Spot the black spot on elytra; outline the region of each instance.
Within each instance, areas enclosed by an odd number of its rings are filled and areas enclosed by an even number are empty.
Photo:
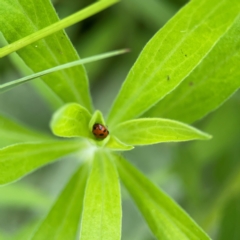
[[[104,134],[102,133],[100,134],[98,135],[100,136],[104,136]]]
[[[108,130],[104,129],[103,132],[106,132]]]

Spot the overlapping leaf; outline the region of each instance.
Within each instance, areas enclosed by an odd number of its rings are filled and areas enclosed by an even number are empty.
[[[0,57],[3,57],[9,54],[25,47],[39,40],[59,31],[68,27],[95,14],[114,4],[118,2],[120,0],[109,0],[105,1],[99,1],[69,16],[57,22],[52,24],[49,26],[45,27],[40,30],[29,35],[18,40],[13,43],[3,47],[0,51]],[[27,7],[26,10],[28,9]]]
[[[80,105],[76,103],[71,103],[65,105],[61,108],[54,114],[52,119],[51,122],[51,128],[54,134],[58,136],[67,137],[89,137],[93,134],[89,131],[88,125],[91,118],[91,114],[85,108]]]
[[[11,43],[58,21],[58,18],[49,0],[37,1],[30,1],[26,0],[20,1],[14,0],[12,1],[4,0],[1,1],[0,18],[1,31],[8,42]],[[64,31],[60,31],[52,35],[31,45],[29,45],[23,49],[18,51],[18,53],[24,61],[35,73],[64,63],[73,61],[79,58],[71,43],[67,37]],[[56,72],[50,76],[46,76],[42,78],[45,82],[60,98],[64,102],[77,102],[86,107],[90,111],[92,110],[87,77],[83,66],[78,66],[73,68],[65,70],[62,72]]]
[[[231,26],[238,15],[240,10],[240,2],[237,0],[230,2],[227,0],[201,0],[203,1],[192,0],[154,36],[146,46],[130,72],[109,114],[108,125],[113,126],[117,123],[136,117],[144,113],[148,109],[155,104],[167,94],[177,87],[184,78],[188,76],[191,72],[201,61]]]
[[[165,117],[189,123],[196,121],[219,106],[231,96],[240,86],[240,73],[239,69],[240,53],[239,49],[240,39],[239,33],[240,23],[240,15],[233,25],[220,41],[216,45],[209,54],[203,61],[181,84],[181,85],[172,92],[147,112],[143,116]]]

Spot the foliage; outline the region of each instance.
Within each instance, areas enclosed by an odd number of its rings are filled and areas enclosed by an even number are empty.
[[[17,239],[120,239],[126,235],[121,233],[122,225],[121,194],[124,202],[126,198],[124,190],[120,191],[120,178],[142,215],[155,238],[168,240],[211,239],[202,228],[208,231],[213,229],[213,225],[219,222],[223,227],[226,223],[220,220],[221,211],[228,220],[235,213],[231,208],[228,214],[231,203],[236,207],[240,192],[237,187],[239,182],[239,169],[224,187],[231,190],[229,194],[226,190],[219,194],[219,200],[199,209],[193,207],[192,216],[201,223],[200,227],[174,200],[157,187],[142,173],[129,162],[131,150],[139,157],[142,149],[137,146],[149,145],[165,142],[177,142],[193,140],[209,140],[212,136],[186,124],[200,119],[223,104],[240,87],[238,65],[240,39],[238,33],[240,21],[240,4],[238,0],[229,1],[225,0],[192,0],[158,31],[145,46],[130,70],[115,98],[107,116],[98,110],[94,111],[88,80],[87,72],[83,64],[88,63],[126,52],[122,50],[94,56],[80,60],[74,47],[63,29],[89,17],[118,2],[117,0],[101,0],[72,15],[60,20],[49,0],[38,0],[30,3],[26,0],[16,1],[2,0],[0,11],[1,41],[9,44],[0,49],[0,57],[16,51],[10,58],[20,70],[34,74],[0,85],[0,93],[12,89],[1,96],[7,96],[15,91],[15,87],[24,88],[26,82],[33,81],[32,86],[36,94],[41,98],[51,111],[50,129],[54,135],[27,126],[2,113],[0,117],[1,148],[0,153],[0,184],[7,184],[29,175],[25,179],[31,178],[32,172],[61,158],[74,158],[76,162],[74,173],[69,173],[69,180],[45,217],[39,225],[30,220],[27,229],[12,238]],[[178,174],[186,185],[185,193],[188,197],[189,205],[200,204],[204,192],[199,185],[199,172],[206,162],[218,165],[212,161],[221,149],[228,149],[221,146],[222,141],[217,139],[215,145],[205,152],[206,143],[193,143],[175,151],[179,159],[167,170]],[[87,41],[102,40],[102,51],[107,50],[117,42],[120,36],[112,34],[112,29],[121,29],[125,31],[128,24],[128,15],[119,22],[110,16],[104,23],[108,27],[104,30],[94,30],[101,38],[91,37],[91,31]],[[134,13],[136,18],[146,16],[144,9],[151,9],[152,22],[158,27],[158,13],[152,10],[160,5],[141,1]],[[95,80],[96,96],[100,93],[107,110],[109,101],[107,95],[115,94],[110,85]],[[105,125],[110,134],[104,139],[97,139],[92,132],[94,123]],[[89,65],[90,77],[99,76],[100,70],[105,68],[104,64],[107,60]],[[231,230],[228,225],[219,232],[219,240],[228,235]],[[168,4],[164,5],[168,17],[174,12],[176,7]],[[146,158],[156,158],[156,154],[145,146]],[[41,207],[33,191],[32,195],[25,194],[33,199],[32,206]],[[130,11],[132,2],[123,2],[113,8],[124,6]],[[116,74],[122,77],[122,69],[107,63],[112,68],[117,68]],[[7,199],[11,199],[10,186],[5,186]],[[90,42],[87,48],[96,48],[94,55],[98,50],[97,45]],[[159,172],[156,161],[153,165],[158,177]],[[5,206],[7,201],[0,198],[0,204]],[[16,205],[29,202],[23,198]],[[141,233],[136,239],[146,239]],[[240,115],[233,111],[237,119]],[[40,76],[41,80],[32,80]],[[195,159],[189,165],[189,159]],[[144,19],[150,26],[149,19]],[[83,39],[80,45],[86,44]],[[234,131],[230,128],[228,134]],[[183,150],[192,145],[189,150]],[[121,156],[126,151],[126,157]],[[6,238],[5,233],[0,234]],[[139,39],[145,38],[141,35]]]

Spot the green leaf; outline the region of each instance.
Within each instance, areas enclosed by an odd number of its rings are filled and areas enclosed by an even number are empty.
[[[105,147],[111,149],[109,150],[118,151],[125,151],[132,150],[134,147],[130,145],[128,145],[120,141],[120,140],[113,136],[110,136],[110,137],[105,146]]]
[[[82,218],[80,237],[81,240],[95,240],[99,239],[110,240],[120,240],[121,236],[121,204],[120,189],[117,171],[113,162],[112,161],[112,155],[109,153],[101,151],[96,151],[92,164],[92,169],[88,181],[86,188],[84,202],[84,206]]]
[[[90,119],[91,119],[91,114],[83,107],[76,103],[71,103],[65,105],[56,112],[55,112],[53,116],[50,124],[52,130],[55,135],[65,137],[90,137],[92,136],[92,132],[90,132],[88,127]]]
[[[78,231],[79,225],[80,216],[82,211],[83,199],[86,182],[88,174],[88,166],[86,163],[80,167],[70,180],[51,209],[47,216],[44,220],[31,239],[34,240],[41,240],[45,239],[58,240],[75,240]]]
[[[52,137],[46,134],[41,133],[35,130],[33,130],[19,123],[15,120],[11,119],[8,117],[1,114],[0,117],[0,146],[6,146],[11,144],[29,141],[37,141],[50,140]]]
[[[101,124],[105,126],[105,124],[106,126],[105,121],[102,114],[99,110],[96,110],[92,116],[92,117],[89,123],[89,130],[92,131],[93,126],[96,122],[97,123]]]
[[[233,23],[240,11],[240,2],[236,0],[231,1],[227,0],[201,0],[203,1],[192,0],[180,11],[151,39],[142,52],[129,74],[123,85],[119,94],[114,103],[109,115],[108,123],[111,127],[117,123],[134,118],[142,114],[175,88],[182,82],[209,52],[221,37]]]
[[[17,0],[10,1],[5,0],[1,1],[0,16],[0,21],[1,31],[8,42],[11,43],[20,39],[20,44],[25,42],[23,38],[39,30],[59,21],[58,17],[49,0],[33,1],[30,4],[28,0],[17,1]],[[33,72],[37,72],[69,62],[80,59],[64,31],[60,30],[54,34],[42,40],[40,40],[18,51],[19,54],[29,68],[33,70]],[[72,102],[76,102],[87,108],[90,112],[92,110],[91,99],[90,100],[88,81],[85,70],[83,66],[78,66],[66,70],[42,77],[44,81],[58,96],[64,103]]]
[[[112,130],[111,129],[112,134],[116,136],[123,142],[130,145],[142,145],[158,143],[163,142],[171,142],[186,141],[190,140],[199,139],[206,140],[210,138],[210,135],[202,132],[188,125],[175,121],[166,119],[150,118],[141,118],[143,119],[130,120],[122,123],[118,125]]]
[[[54,72],[66,69],[76,66],[81,65],[92,62],[104,59],[110,57],[125,53],[129,50],[117,50],[119,51],[114,51],[90,57],[80,60],[75,61],[68,63],[42,71],[32,75],[28,76],[0,85],[0,93],[6,92],[7,91],[17,86],[37,78]]]
[[[91,133],[93,129],[93,125],[97,123],[107,127],[105,123],[104,117],[103,117],[102,113],[98,110],[96,110],[92,116],[90,121],[89,124],[89,130]],[[103,146],[109,141],[110,135],[109,135],[104,139],[97,139],[92,132],[91,136],[96,140],[95,143],[99,146]]]
[[[61,157],[78,151],[85,148],[86,143],[83,141],[50,141],[42,143],[24,143],[10,146],[4,148],[0,150],[0,184],[5,184],[14,181],[35,170],[40,167],[56,160]]]
[[[147,112],[143,116],[164,117],[186,122],[191,123],[201,118],[218,107],[232,95],[240,86],[240,73],[239,69],[240,53],[239,49],[240,39],[239,33],[240,23],[240,15],[231,28],[217,44],[198,67],[183,81],[179,87],[172,92]]]
[[[157,187],[150,181],[141,173],[131,165],[127,161],[121,157],[116,157],[116,163],[120,177],[132,198],[141,212],[153,234],[155,235],[157,239],[166,240],[211,240],[202,230],[180,207],[168,196]]]

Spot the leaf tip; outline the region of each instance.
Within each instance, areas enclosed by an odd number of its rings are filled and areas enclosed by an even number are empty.
[[[201,139],[204,140],[208,140],[212,139],[212,135],[211,135],[207,133],[202,133]]]
[[[131,52],[131,49],[130,48],[126,48],[125,51],[125,53],[127,53]]]

